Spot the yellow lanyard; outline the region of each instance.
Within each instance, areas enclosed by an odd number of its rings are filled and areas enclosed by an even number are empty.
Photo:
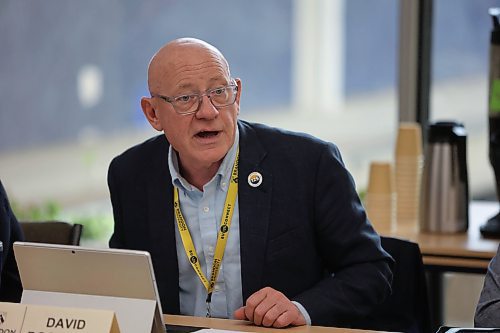
[[[185,220],[180,209],[180,205],[178,188],[174,186],[174,208],[177,225],[187,257],[190,262],[192,267],[200,279],[207,291],[207,317],[210,317],[210,305],[212,293],[219,273],[221,263],[223,258],[235,205],[238,191],[238,172],[239,148],[238,148],[230,179],[230,183],[224,206],[220,228],[218,234],[214,257],[211,274],[209,282],[205,276],[200,265],[197,253]]]

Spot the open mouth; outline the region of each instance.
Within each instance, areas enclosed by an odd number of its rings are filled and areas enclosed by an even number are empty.
[[[202,131],[196,134],[196,136],[200,138],[211,138],[217,136],[219,133],[219,131]]]

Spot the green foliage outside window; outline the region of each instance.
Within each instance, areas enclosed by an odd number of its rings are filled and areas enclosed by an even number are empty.
[[[83,224],[82,240],[88,240],[106,243],[112,233],[113,223],[113,218],[110,214],[106,214],[101,212],[64,212],[60,205],[56,202],[50,201],[40,204],[22,205],[14,200],[10,203],[16,217],[20,221],[28,221],[32,222],[43,221],[62,221],[74,224]]]

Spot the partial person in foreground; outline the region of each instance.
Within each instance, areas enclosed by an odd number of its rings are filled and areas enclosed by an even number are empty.
[[[3,250],[0,271],[0,301],[13,302],[19,302],[21,298],[22,290],[19,274],[13,251],[13,242],[23,240],[23,234],[20,226],[12,210],[5,190],[1,181],[0,182],[0,240],[3,246]]]
[[[232,77],[227,61],[218,49],[202,40],[183,37],[166,44],[153,56],[148,69],[148,84],[150,96],[141,98],[141,106],[145,116],[153,128],[163,133],[129,149],[110,162],[108,181],[115,220],[114,231],[109,243],[110,247],[143,250],[151,253],[163,310],[167,313],[225,318],[245,319],[262,326],[281,327],[301,325],[352,326],[358,318],[366,315],[390,294],[392,258],[382,249],[379,237],[370,224],[356,192],[353,180],[343,163],[337,146],[306,134],[296,133],[238,119],[243,81]]]
[[[485,278],[483,288],[481,292],[479,301],[476,309],[474,321],[475,327],[492,328],[491,327],[500,328],[500,245],[495,256],[491,261],[490,260]]]

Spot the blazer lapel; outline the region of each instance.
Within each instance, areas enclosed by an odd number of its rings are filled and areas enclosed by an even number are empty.
[[[162,140],[151,161],[151,168],[145,176],[147,180],[147,200],[148,204],[147,219],[149,225],[151,244],[149,245],[154,259],[154,265],[158,289],[162,291],[161,296],[162,306],[165,313],[177,314],[180,312],[179,299],[179,277],[175,238],[175,233],[173,217],[173,188],[168,167],[168,152],[169,146],[166,140]]]
[[[263,167],[262,163],[266,156],[266,150],[261,144],[253,129],[249,127],[246,123],[239,122],[240,140],[240,151],[238,192],[240,235],[241,267],[243,300],[245,301],[252,294],[263,287],[262,278],[264,268],[267,239],[272,193],[272,174],[270,169]],[[262,182],[259,186],[255,187],[250,186],[248,182],[248,176],[253,172],[257,172],[261,174],[262,178]]]

